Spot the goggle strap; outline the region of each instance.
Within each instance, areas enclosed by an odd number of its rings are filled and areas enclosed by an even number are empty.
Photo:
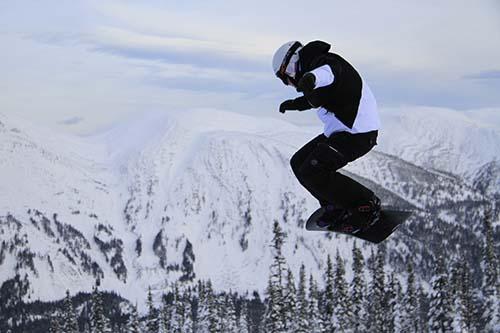
[[[288,65],[293,55],[300,46],[301,48],[302,44],[301,43],[297,41],[290,48],[287,52],[281,65],[279,70],[276,74],[282,81],[286,83],[285,72],[286,72],[286,68]]]

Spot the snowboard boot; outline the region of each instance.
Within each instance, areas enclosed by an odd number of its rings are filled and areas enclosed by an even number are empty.
[[[381,203],[379,198],[374,194],[370,199],[357,205],[355,208],[355,213],[362,217],[363,221],[366,221],[360,226],[363,230],[373,225],[379,221],[380,217],[381,207]]]
[[[352,214],[350,211],[340,206],[332,204],[327,204],[329,205],[324,206],[324,210],[323,215],[318,219],[317,225],[322,228],[328,229],[332,229],[333,227],[341,225],[348,221]]]

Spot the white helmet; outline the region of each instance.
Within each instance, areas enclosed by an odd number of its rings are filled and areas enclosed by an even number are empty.
[[[302,46],[301,42],[295,41],[291,41],[284,44],[279,48],[278,48],[273,57],[272,66],[273,64],[273,70],[276,76],[282,80],[288,86],[288,82],[287,78],[294,78],[297,70],[296,66],[299,58],[298,53]]]

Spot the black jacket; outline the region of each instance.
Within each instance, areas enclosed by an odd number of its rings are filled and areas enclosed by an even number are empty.
[[[358,112],[358,109],[361,98],[362,84],[362,79],[356,70],[345,59],[334,53],[328,52],[331,46],[327,43],[320,41],[314,41],[305,45],[299,52],[299,68],[296,78],[297,82],[306,73],[324,65],[329,65],[334,75],[334,82],[327,86],[315,89],[310,95],[298,97],[295,101],[298,110],[305,110],[314,107],[323,107],[328,111],[334,113],[339,120],[348,127],[352,128]]]

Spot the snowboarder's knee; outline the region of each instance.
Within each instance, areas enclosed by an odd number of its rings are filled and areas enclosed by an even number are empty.
[[[310,163],[312,167],[321,168],[325,168],[330,171],[334,171],[339,169],[346,165],[347,161],[344,155],[335,148],[325,143],[320,143],[315,150],[312,155],[310,159]]]

